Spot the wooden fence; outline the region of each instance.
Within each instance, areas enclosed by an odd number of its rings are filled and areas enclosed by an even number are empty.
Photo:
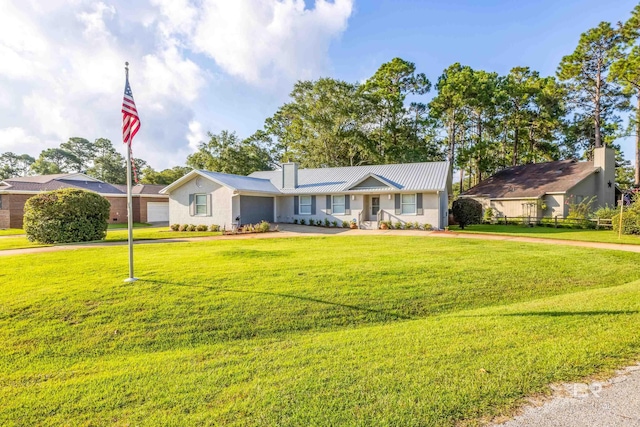
[[[488,222],[492,224],[505,224],[503,225],[513,224],[533,226],[542,226],[558,228],[568,227],[569,228],[613,229],[612,219],[603,219],[599,218],[591,219],[587,219],[565,218],[557,216],[553,217],[544,217],[540,218],[523,216],[515,217],[501,216],[503,217],[497,217]]]

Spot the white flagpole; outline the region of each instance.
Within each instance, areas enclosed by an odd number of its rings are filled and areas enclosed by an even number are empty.
[[[130,139],[127,145],[127,208],[128,230],[128,245],[129,267],[129,277],[123,281],[126,282],[134,282],[138,280],[134,275],[133,243],[133,222],[132,199],[132,174],[131,153],[131,149],[130,145],[132,141]],[[125,62],[125,69],[126,79],[128,82],[128,75],[129,71],[128,66],[128,62]]]

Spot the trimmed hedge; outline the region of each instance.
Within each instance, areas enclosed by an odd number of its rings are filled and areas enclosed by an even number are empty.
[[[481,203],[473,199],[465,198],[459,198],[452,203],[452,213],[456,221],[462,230],[466,225],[479,224],[482,222],[482,207]]]
[[[65,243],[101,240],[105,238],[107,229],[110,209],[110,204],[108,200],[96,193],[78,189],[63,189],[40,194],[28,199],[24,208],[24,229],[28,240],[33,242],[48,243]]]

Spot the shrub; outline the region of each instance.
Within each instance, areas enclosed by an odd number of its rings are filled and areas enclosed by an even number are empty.
[[[394,228],[397,229],[402,229],[402,222],[399,221],[394,223]]]
[[[192,224],[190,224],[189,226],[188,224],[187,231],[191,232],[196,231],[196,226]]]
[[[614,207],[607,204],[607,205],[603,206],[596,210],[593,214],[595,218],[606,219],[611,219],[616,215],[618,214],[619,210]]]
[[[326,227],[330,227],[331,221],[330,223],[329,219],[325,218],[324,222],[324,226]]]
[[[489,207],[484,210],[483,218],[484,222],[491,222],[495,215],[494,209],[491,207]]]
[[[178,231],[180,227],[180,225],[178,224],[172,224],[170,227],[171,230],[174,231]]]
[[[428,231],[433,230],[433,229],[432,225],[427,223],[423,225],[423,230]]]
[[[268,232],[270,229],[270,225],[269,223],[265,221],[261,221],[260,223],[256,225],[256,228],[258,232],[264,233]]]
[[[622,215],[622,234],[627,234],[640,235],[640,203],[637,202],[632,204],[629,208],[625,208]],[[619,232],[620,226],[620,215],[619,213],[612,218],[613,231]]]
[[[315,224],[317,226],[322,226],[323,224],[322,220],[318,219]]]
[[[32,197],[25,202],[24,213],[24,229],[28,240],[43,243],[65,243],[98,240],[104,239],[107,230],[110,207],[109,201],[96,193],[78,189],[63,189],[44,193]]]
[[[349,228],[349,223],[348,221],[344,221],[343,219],[342,224],[342,228]]]
[[[331,222],[332,227],[334,227],[334,228],[338,226],[337,220],[336,222],[335,220]]]
[[[208,226],[206,225],[197,225],[196,228],[197,231],[206,231],[208,230]]]
[[[305,225],[306,223],[305,219],[301,219],[300,222],[301,225]]]
[[[416,221],[417,222],[413,222],[413,228],[419,230],[421,228],[420,223]]]
[[[212,224],[209,229],[211,230],[209,231],[216,232],[220,231],[220,226],[216,224]]]
[[[293,222],[293,224],[298,224],[298,219],[294,219]]]
[[[460,228],[463,229],[468,225],[481,223],[482,219],[482,207],[481,203],[475,200],[467,198],[459,198],[452,203],[452,210],[455,221],[459,224]]]
[[[179,231],[184,232],[184,231],[188,231],[189,225],[185,224],[182,225],[181,226],[180,224]]]

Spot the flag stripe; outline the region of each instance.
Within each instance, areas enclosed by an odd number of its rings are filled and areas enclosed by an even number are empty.
[[[140,128],[140,122],[130,85],[127,77],[125,88],[122,107],[123,121],[123,143],[128,144],[131,148],[132,141]]]

